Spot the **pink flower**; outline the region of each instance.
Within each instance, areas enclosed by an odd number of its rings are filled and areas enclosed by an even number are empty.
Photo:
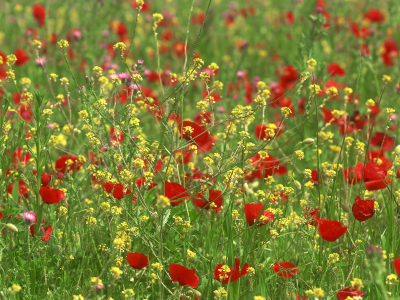
[[[23,215],[23,219],[25,219],[26,223],[29,224],[37,221],[37,218],[34,212],[32,211],[27,211],[29,212],[24,212]]]

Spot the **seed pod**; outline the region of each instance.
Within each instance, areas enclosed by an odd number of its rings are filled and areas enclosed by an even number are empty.
[[[201,293],[200,292],[196,290],[194,293],[194,294],[196,298],[200,298],[201,297]]]
[[[362,263],[362,267],[365,271],[366,267],[367,269],[369,265],[367,259],[364,259]]]
[[[400,145],[398,145],[395,147],[395,151],[396,155],[400,155]]]
[[[239,206],[243,203],[243,199],[239,199],[235,202],[235,206]]]
[[[151,219],[153,222],[156,222],[158,218],[158,214],[159,213],[155,212],[153,214],[152,212]]]
[[[346,213],[350,213],[350,209],[349,208],[346,204],[342,204],[341,206],[344,212],[345,211]]]
[[[294,184],[295,188],[299,190],[303,187],[302,186],[300,182],[296,180],[295,179]]]
[[[314,139],[312,138],[307,138],[302,142],[305,144],[312,144],[314,141]]]
[[[9,223],[5,225],[7,228],[8,229],[11,231],[16,233],[17,231],[18,233],[18,228],[13,224],[11,223]]]

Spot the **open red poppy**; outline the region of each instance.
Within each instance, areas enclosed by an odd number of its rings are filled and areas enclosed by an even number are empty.
[[[39,191],[39,195],[41,196],[43,202],[47,203],[48,204],[55,204],[65,199],[65,195],[64,192],[58,189],[54,189],[49,186],[45,186],[47,187],[41,187]]]
[[[306,222],[305,224],[307,225],[317,226],[317,223],[320,215],[319,212],[319,208],[308,208],[307,208],[305,213],[304,211],[304,218],[307,220],[309,220],[309,223]]]
[[[130,253],[128,250],[128,254],[126,258],[129,264],[135,269],[139,270],[144,268],[149,265],[151,258],[143,254],[137,252],[133,253]]]
[[[356,196],[355,201],[352,208],[352,212],[355,219],[361,222],[365,221],[373,217],[375,213],[374,206],[374,200],[364,200],[362,199],[358,196]]]
[[[45,7],[41,4],[38,3],[33,5],[32,8],[33,17],[37,20],[39,27],[43,27],[45,24],[45,20],[46,16]]]
[[[131,194],[131,192],[129,189],[125,189],[122,183],[118,183],[114,185],[112,182],[106,182],[105,184],[104,182],[104,187],[108,194],[111,194],[111,191],[113,197],[119,200],[123,198],[127,195]]]
[[[393,266],[395,269],[399,277],[400,275],[400,254],[399,257],[393,261]]]
[[[189,198],[190,198],[190,196],[187,192],[187,191],[183,186],[178,183],[165,181],[164,184],[164,196],[170,199],[171,206],[176,206],[180,204]]]
[[[352,298],[356,296],[361,297],[365,295],[366,294],[365,292],[361,292],[359,288],[357,287],[345,287],[345,288],[339,291],[338,290],[337,297],[340,300],[344,300],[348,299],[348,297]]]
[[[296,267],[293,263],[289,262],[281,262],[273,264],[273,268],[274,272],[278,274],[282,279],[291,277],[296,273],[300,271],[297,269],[293,269]]]
[[[214,275],[215,275],[214,279],[219,281],[223,284],[227,284],[230,282],[234,282],[238,280],[241,277],[247,274],[249,266],[246,262],[244,264],[241,271],[239,271],[240,265],[240,260],[239,258],[235,258],[235,267],[229,267],[229,271],[223,269],[223,264],[218,264],[215,269],[214,271]]]
[[[191,199],[195,205],[200,208],[204,208],[209,209],[211,208],[216,210],[216,214],[221,208],[223,202],[222,191],[208,189],[208,199],[205,199],[205,192],[199,192],[196,194],[196,198]]]
[[[336,241],[339,238],[344,235],[347,231],[347,227],[342,225],[340,222],[333,220],[323,219],[319,219],[318,222],[318,230],[322,238],[327,241],[332,242]]]
[[[244,212],[246,216],[247,221],[250,226],[254,225],[255,222],[260,214],[264,204],[260,203],[246,203],[244,207]],[[274,215],[271,211],[264,210],[262,213],[260,218],[258,222],[258,226],[261,226],[266,224],[270,221],[274,220]]]
[[[190,121],[183,121],[182,123],[178,125],[178,129],[181,134],[185,139],[189,140],[193,139],[194,140],[196,144],[201,145],[206,144],[209,138],[209,134],[207,130],[202,126]],[[182,135],[182,131],[183,129],[183,133]]]
[[[64,155],[57,159],[55,165],[55,169],[60,172],[65,173],[67,166],[67,161],[68,163],[68,172],[75,170],[78,171],[82,168],[83,162],[79,162],[77,156],[68,155]]]
[[[49,223],[42,219],[43,224],[40,229],[41,232],[43,232],[43,236],[42,241],[47,241],[50,239],[52,232],[53,229],[51,225],[49,224],[45,229],[44,226],[42,226],[48,224]],[[35,230],[34,224],[32,224],[29,229],[31,237],[32,236],[34,236]]]
[[[339,64],[335,63],[330,63],[327,68],[327,72],[332,76],[337,76],[342,77],[346,75],[346,72]]]
[[[171,282],[178,282],[180,286],[189,286],[193,288],[197,288],[199,283],[199,278],[195,273],[195,269],[190,269],[178,264],[170,264],[169,268],[171,275]]]
[[[383,132],[375,132],[373,137],[370,140],[370,146],[374,146],[381,147],[382,145],[382,150],[385,151],[387,151],[393,148],[394,144],[394,140],[393,137],[389,136]]]

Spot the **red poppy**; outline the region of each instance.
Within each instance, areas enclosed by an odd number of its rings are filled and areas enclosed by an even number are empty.
[[[223,265],[224,264],[218,264],[215,269],[214,271],[214,275],[215,275],[214,279],[219,281],[223,284],[227,284],[230,282],[235,282],[241,277],[247,274],[248,270],[251,267],[245,262],[244,264],[241,271],[239,271],[240,265],[240,260],[239,258],[235,258],[235,268],[231,267],[229,267],[229,271],[222,269]]]
[[[273,264],[273,268],[274,272],[278,274],[281,278],[282,279],[291,277],[296,273],[300,271],[297,269],[293,269],[296,267],[293,263],[289,262],[281,262]]]
[[[347,227],[342,225],[340,222],[333,220],[323,219],[319,219],[318,222],[318,230],[320,234],[323,239],[330,242],[334,242],[335,241],[346,233],[347,229]]]
[[[290,25],[294,23],[295,19],[294,13],[291,11],[287,11],[285,17],[286,23]]]
[[[190,139],[194,139],[195,143],[199,145],[202,145],[208,142],[209,138],[209,134],[207,130],[202,126],[196,124],[196,123],[189,121],[183,121],[182,124],[178,125],[178,129],[181,134],[183,128],[183,138],[190,140]]]
[[[22,49],[19,48],[15,50],[14,55],[16,56],[17,60],[15,63],[16,66],[22,66],[26,64],[29,60],[30,59],[26,51]]]
[[[389,136],[384,132],[375,132],[373,137],[370,140],[370,146],[374,146],[381,147],[382,145],[382,150],[385,151],[387,151],[393,148],[394,144],[394,140],[393,137]]]
[[[117,27],[116,30],[117,35],[122,36],[127,34],[128,32],[127,26],[124,23],[120,22]]]
[[[298,294],[295,294],[296,300],[308,300],[306,297]]]
[[[65,199],[65,195],[63,191],[58,189],[54,189],[51,187],[47,186],[45,187],[41,187],[39,191],[39,195],[41,196],[43,202],[47,203],[48,204],[55,204]]]
[[[195,205],[200,208],[204,208],[209,209],[211,208],[216,210],[216,214],[220,210],[223,202],[222,191],[214,190],[209,189],[208,192],[208,199],[205,199],[205,195],[207,192],[199,192],[196,194],[196,198],[191,199]]]
[[[51,176],[50,175],[46,173],[42,173],[41,176],[41,178],[42,186],[45,187],[49,184],[51,180]]]
[[[372,22],[377,23],[381,23],[385,21],[385,15],[378,9],[370,8],[366,14],[364,18]]]
[[[396,174],[396,177],[399,178],[400,178],[400,169],[399,169]]]
[[[346,72],[339,64],[335,63],[330,63],[327,68],[327,72],[332,76],[337,76],[342,77],[346,75]]]
[[[298,72],[293,65],[288,65],[280,69],[277,69],[276,72],[279,77],[280,74],[279,80],[279,84],[282,89],[285,90],[292,88],[299,78],[299,76]]]
[[[151,8],[150,4],[146,1],[145,1],[140,12],[141,12],[145,13],[150,11],[151,9]],[[136,9],[137,7],[137,0],[132,0],[131,3],[132,7]]]
[[[49,224],[45,229],[43,225],[40,228],[40,232],[44,233],[43,234],[42,242],[43,241],[47,241],[50,239],[52,232],[53,229],[51,225]],[[31,237],[32,236],[34,236],[35,230],[35,226],[36,225],[32,224],[29,229]],[[42,219],[42,221],[44,225],[48,224],[49,223]],[[36,223],[37,221],[37,217],[35,222]]]
[[[125,189],[122,183],[118,183],[114,185],[112,182],[106,182],[105,184],[104,182],[104,187],[108,194],[111,194],[111,191],[113,197],[119,200],[123,198],[127,195],[131,194],[131,192],[129,189]]]
[[[317,222],[318,222],[320,216],[319,209],[320,208],[307,208],[305,213],[304,211],[304,218],[307,220],[309,220],[309,223],[306,222],[305,224],[307,225],[317,226]]]
[[[18,190],[19,194],[24,196],[24,198],[28,198],[28,188],[24,181],[21,178],[18,182]],[[10,184],[7,189],[7,192],[10,194],[12,194],[12,189],[13,191],[14,184]]]
[[[396,271],[399,277],[400,275],[400,254],[399,257],[393,261],[393,266]]]
[[[130,253],[128,250],[128,254],[126,258],[129,264],[135,269],[139,270],[144,268],[149,265],[151,258],[151,257],[146,256],[143,254],[137,252],[133,253]]]
[[[360,297],[364,296],[366,293],[360,291],[359,287],[347,287],[337,292],[337,298],[341,300],[345,300],[349,298],[348,297],[352,298],[357,296]]]
[[[164,184],[164,196],[170,199],[171,206],[176,206],[188,199],[190,196],[187,192],[187,191],[183,186],[178,183],[165,181]]]
[[[194,122],[199,125],[202,125],[204,121],[207,124],[211,123],[213,117],[211,112],[207,111],[203,112],[199,112],[196,114],[194,118]]]
[[[25,167],[25,166],[29,161],[31,157],[31,155],[29,152],[25,152],[25,150],[20,148],[17,148],[14,152],[12,159],[12,161],[11,161],[14,167],[14,169],[21,167]],[[9,157],[9,151],[8,149],[7,154]]]
[[[361,222],[365,221],[371,218],[372,218],[375,213],[374,206],[374,200],[364,200],[362,199],[358,196],[356,196],[355,201],[352,208],[353,215],[355,219]]]
[[[114,142],[119,141],[117,142],[122,143],[124,140],[124,133],[121,131],[116,133],[114,127],[111,127],[110,132],[110,141],[112,142]]]
[[[170,264],[169,268],[171,275],[171,282],[179,281],[178,282],[180,286],[189,286],[193,288],[197,288],[199,283],[199,278],[195,273],[195,269],[190,269],[178,264]]]
[[[56,170],[62,173],[65,173],[67,165],[67,160],[68,162],[68,172],[75,170],[78,171],[82,168],[83,162],[78,161],[78,157],[76,156],[69,155],[65,155],[56,160],[55,167]]]
[[[385,40],[382,46],[382,50],[381,54],[382,58],[383,61],[386,66],[392,66],[394,65],[394,61],[393,59],[394,57],[398,57],[399,53],[398,47],[396,41],[392,40]]]
[[[251,227],[257,219],[260,214],[262,209],[265,205],[261,203],[246,203],[244,207],[244,212],[246,216],[246,220]],[[264,225],[268,223],[269,221],[273,221],[274,219],[274,215],[271,211],[264,210],[262,213],[260,218],[258,222],[258,226]]]
[[[141,187],[146,183],[145,178],[146,177],[141,177],[135,180],[135,184],[139,187]],[[152,182],[147,186],[147,190],[149,190],[157,186],[158,186],[158,184],[153,182]]]
[[[174,54],[179,57],[183,57],[185,54],[185,43],[181,41],[178,41],[173,44],[172,49]],[[187,52],[189,48],[186,44],[186,52]]]
[[[387,171],[373,162],[369,162],[365,165],[361,162],[357,163],[354,169],[354,173],[356,178],[362,178],[365,183],[366,189],[370,191],[373,190],[378,190],[386,188],[386,185],[392,182],[388,179],[385,179],[386,175],[387,175]],[[364,171],[364,174],[361,173]]]
[[[272,125],[270,125],[260,124],[255,127],[255,134],[258,139],[262,140],[267,139],[265,140],[269,140],[273,137],[266,137],[266,129],[267,129],[271,127],[275,135],[276,132],[275,138],[279,137],[284,129],[284,124],[283,122],[279,128],[280,121],[279,121]],[[279,131],[276,133],[277,129]]]
[[[42,4],[34,4],[32,8],[33,17],[37,20],[39,27],[43,27],[45,24],[46,15],[45,8]]]

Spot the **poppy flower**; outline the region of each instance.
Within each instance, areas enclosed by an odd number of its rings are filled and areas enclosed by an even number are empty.
[[[308,300],[306,297],[298,294],[295,294],[295,296],[296,298],[294,299],[299,300]]]
[[[48,185],[51,180],[51,176],[50,175],[46,173],[42,173],[41,176],[41,178],[42,186],[45,187]]]
[[[385,15],[378,9],[370,8],[366,14],[364,18],[372,22],[377,23],[381,23],[385,21]]]
[[[366,189],[370,191],[373,190],[378,190],[386,188],[386,185],[392,182],[388,179],[383,179],[387,176],[387,171],[380,166],[372,162],[368,162],[365,166],[361,161],[355,165],[354,172],[356,178],[362,178],[365,183]],[[364,170],[364,175],[363,173]]]
[[[82,168],[83,162],[78,161],[78,157],[76,156],[69,155],[65,155],[56,160],[55,167],[56,170],[62,173],[65,173],[67,166],[67,162],[68,164],[68,172],[76,170],[77,171],[78,171]]]
[[[279,84],[282,89],[285,90],[292,88],[299,78],[299,76],[298,72],[293,65],[288,65],[284,67],[276,70],[276,72],[279,77]]]
[[[41,196],[43,202],[47,203],[48,204],[55,204],[65,199],[65,195],[63,191],[58,189],[53,189],[52,187],[48,186],[44,187],[41,187],[39,191],[39,195]]]
[[[334,242],[335,241],[346,233],[347,229],[347,227],[342,225],[339,221],[324,219],[319,219],[318,222],[318,230],[320,234],[323,239],[330,242]]]
[[[28,198],[28,188],[24,181],[21,178],[18,182],[18,192],[19,194],[24,196],[24,198]],[[13,189],[14,185],[13,183],[8,186],[7,191],[10,194],[12,194]]]
[[[53,229],[51,225],[49,224],[45,229],[44,226],[45,225],[49,223],[42,219],[43,224],[40,228],[40,230],[43,234],[42,242],[43,241],[47,241],[50,239],[52,232]],[[29,229],[31,237],[32,236],[34,236],[35,230],[35,226],[36,225],[32,224]],[[36,219],[37,221],[37,218]]]
[[[113,197],[119,200],[123,198],[127,195],[131,194],[131,191],[128,189],[125,190],[125,189],[122,183],[116,183],[115,185],[111,182],[106,182],[105,184],[104,182],[104,187],[108,194],[111,194],[111,191]]]
[[[296,267],[293,263],[289,262],[281,262],[273,264],[273,268],[274,272],[278,274],[281,278],[282,279],[291,277],[296,273],[300,271],[297,269],[293,269]]]
[[[183,121],[178,127],[179,132],[182,134],[183,138],[187,139],[188,140],[194,139],[195,142],[199,145],[201,145],[207,143],[209,139],[209,135],[207,130],[202,126],[190,121]],[[183,130],[183,135],[182,133]]]
[[[26,51],[22,49],[19,48],[15,50],[14,55],[16,56],[17,60],[15,63],[16,66],[22,66],[26,64],[29,60],[30,59]]]
[[[171,206],[176,206],[188,199],[190,196],[187,192],[187,191],[183,186],[178,183],[165,181],[164,184],[164,196],[170,199]]]
[[[317,223],[320,215],[319,212],[319,208],[307,208],[307,210],[304,214],[304,217],[305,219],[310,221],[308,224],[306,221],[305,225],[308,225],[317,226]]]
[[[393,148],[394,144],[394,140],[393,137],[389,136],[384,132],[375,132],[373,137],[371,137],[370,142],[370,146],[373,146],[382,147],[382,151],[387,151]]]
[[[396,41],[392,40],[385,40],[382,46],[382,50],[381,55],[383,62],[386,66],[392,66],[394,65],[394,61],[393,59],[394,57],[398,57],[399,53],[398,47]]]
[[[200,208],[204,208],[209,209],[211,208],[216,210],[216,214],[221,208],[223,202],[222,191],[208,189],[208,199],[205,199],[205,193],[207,192],[199,192],[196,194],[196,198],[191,199],[195,205]]]
[[[229,270],[223,268],[223,264],[218,264],[215,269],[214,271],[214,275],[215,275],[214,279],[219,281],[223,284],[227,284],[230,282],[235,282],[241,277],[247,274],[248,270],[251,267],[245,262],[244,264],[241,271],[239,271],[240,265],[240,260],[239,258],[235,258],[235,268],[229,266]]]
[[[180,286],[189,286],[193,288],[197,288],[199,283],[199,278],[195,273],[195,269],[190,269],[178,264],[170,264],[169,268],[171,275],[171,282],[178,282]]]
[[[396,271],[399,277],[400,275],[400,254],[399,257],[393,261],[393,266]]]
[[[37,20],[39,27],[43,27],[45,24],[45,20],[46,16],[45,7],[41,4],[34,4],[32,7],[32,9],[33,17]]]
[[[374,200],[364,200],[362,199],[358,196],[356,196],[355,201],[352,208],[353,215],[355,219],[361,222],[365,221],[371,218],[372,218],[375,213],[374,206]]]
[[[271,128],[273,130],[273,134],[277,136],[274,137],[278,137],[281,133],[282,131],[282,127],[280,127],[278,133],[275,132],[278,130],[278,126],[277,126],[274,124],[264,125],[266,124],[260,124],[255,126],[255,134],[258,139],[263,140],[269,140],[273,137],[269,136],[267,138],[266,134],[266,130]]]
[[[122,131],[118,132],[116,132],[114,127],[111,127],[110,132],[110,140],[111,142],[115,142],[122,143],[124,140],[124,133]]]
[[[244,212],[246,216],[247,221],[250,226],[254,225],[255,220],[257,220],[258,216],[259,216],[264,205],[265,204],[259,203],[246,203],[244,207]],[[258,226],[264,225],[268,223],[269,221],[273,221],[274,219],[274,215],[271,211],[264,210],[262,213],[260,218],[258,222]]]
[[[135,184],[139,187],[142,187],[146,182],[145,177],[141,177],[135,180]],[[149,190],[159,185],[156,183],[152,182],[147,186],[147,190]]]
[[[335,63],[330,63],[327,68],[327,72],[332,76],[337,76],[342,77],[346,75],[346,72],[339,64]]]
[[[172,47],[172,50],[175,55],[179,57],[183,57],[185,54],[185,43],[181,41],[178,41],[174,43]],[[187,52],[189,48],[186,44],[186,52]]]
[[[151,258],[151,257],[146,256],[143,254],[137,252],[133,253],[130,253],[128,250],[128,254],[126,258],[129,264],[135,269],[139,270],[144,268],[149,265]]]
[[[337,298],[341,300],[345,300],[349,297],[353,299],[353,297],[361,297],[365,295],[366,293],[360,291],[359,287],[345,287],[345,288],[337,292]]]
[[[400,178],[400,168],[398,171],[397,169],[396,177],[399,178]]]

